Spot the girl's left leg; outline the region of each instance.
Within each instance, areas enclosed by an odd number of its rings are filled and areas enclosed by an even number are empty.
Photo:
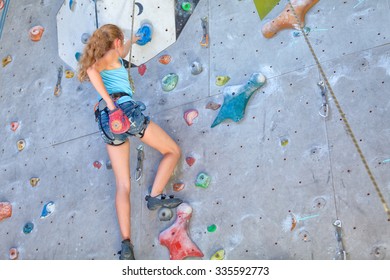
[[[160,152],[164,156],[160,162],[155,178],[154,182],[152,187],[151,196],[156,196],[162,193],[172,174],[174,170],[181,155],[181,151],[179,147],[173,140],[162,128],[152,121],[150,121],[144,135],[141,139],[142,142],[150,146]]]

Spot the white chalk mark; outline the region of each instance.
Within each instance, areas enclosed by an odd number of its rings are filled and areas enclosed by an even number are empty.
[[[355,8],[362,4],[365,0],[358,0],[358,3],[352,8]]]

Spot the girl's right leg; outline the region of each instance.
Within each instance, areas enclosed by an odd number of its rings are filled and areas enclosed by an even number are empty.
[[[131,235],[131,216],[130,193],[130,162],[129,164],[130,156],[130,142],[127,140],[126,142],[118,146],[107,145],[108,154],[110,158],[116,181],[116,200],[115,198],[116,206],[117,216],[121,234],[123,239],[122,244],[121,259],[134,259],[134,253],[132,252]]]

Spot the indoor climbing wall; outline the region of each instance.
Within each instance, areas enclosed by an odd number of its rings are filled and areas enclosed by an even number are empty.
[[[143,173],[139,180],[136,170],[139,139],[131,139],[132,209],[132,235],[137,259],[183,258],[182,252],[170,252],[166,234],[183,219],[190,222],[179,232],[195,251],[187,257],[197,259],[388,259],[389,218],[378,195],[378,189],[386,203],[390,200],[390,154],[387,143],[390,136],[387,89],[390,82],[389,3],[381,0],[367,1],[362,0],[294,1],[305,5],[296,9],[305,24],[303,30],[312,47],[311,51],[301,30],[271,26],[277,34],[268,35],[266,26],[281,21],[279,14],[289,9],[287,0],[275,1],[266,13],[256,0],[215,0],[185,1],[176,0],[174,4],[176,28],[185,21],[174,43],[131,71],[136,87],[135,99],[143,101],[147,107],[146,114],[167,131],[182,149],[182,157],[165,192],[183,198],[185,205],[172,213],[148,210],[144,198],[152,183],[161,155],[144,145]],[[121,241],[115,211],[115,180],[93,116],[93,107],[98,98],[91,84],[78,82],[73,67],[62,60],[59,54],[58,12],[70,1],[5,1],[1,19],[0,56],[4,65],[0,68],[1,149],[0,154],[0,259],[117,259]],[[376,190],[346,129],[331,92],[335,94],[378,186]],[[317,57],[331,88],[325,82],[312,55]]]

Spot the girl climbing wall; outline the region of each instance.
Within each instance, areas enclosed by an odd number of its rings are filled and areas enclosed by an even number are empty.
[[[126,57],[133,41],[142,46],[147,41],[147,37],[152,35],[152,27],[148,24],[142,25],[135,36],[130,40],[124,42],[124,34],[118,26],[111,24],[105,24],[95,31],[87,43],[79,63],[79,72],[78,77],[80,81],[90,81],[101,97],[95,113],[97,118],[102,138],[106,144],[107,149],[112,165],[116,181],[116,209],[122,240],[120,259],[135,259],[131,240],[130,173],[129,161],[130,157],[130,143],[127,136],[137,136],[144,143],[159,151],[163,156],[158,168],[150,194],[145,197],[148,209],[153,210],[163,207],[173,208],[181,204],[182,200],[171,196],[167,198],[162,193],[180,157],[181,152],[179,147],[166,132],[141,112],[145,109],[143,103],[133,101],[133,92],[130,85],[127,71],[124,66],[122,58]]]

